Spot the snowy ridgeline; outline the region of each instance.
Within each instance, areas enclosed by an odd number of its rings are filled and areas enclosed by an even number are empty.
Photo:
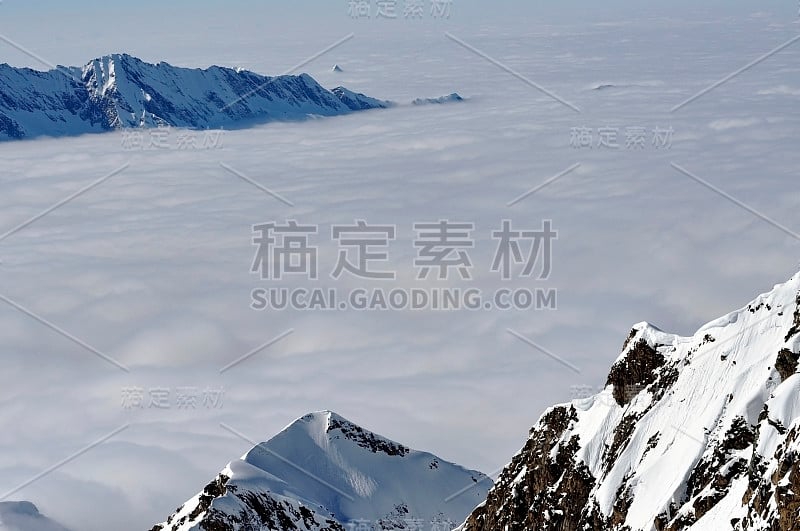
[[[463,521],[472,509],[484,499],[492,483],[486,475],[450,463],[431,454],[414,450],[370,432],[329,411],[308,414],[297,420],[267,442],[257,445],[240,459],[233,461],[197,495],[184,504],[164,522],[153,527],[151,531],[240,531],[278,529],[314,531],[432,530],[449,531]]]
[[[704,326],[689,338],[665,333],[646,323],[637,324],[630,333],[601,393],[549,409],[532,429],[529,440],[503,472],[484,503],[476,509],[460,531],[593,529],[639,531],[800,530],[800,375],[797,371],[800,340],[800,274],[744,307]]]
[[[356,111],[388,107],[391,103],[364,96],[341,87],[326,90],[307,74],[267,77],[244,70],[215,66],[205,69],[179,68],[166,63],[150,64],[126,54],[112,54],[92,61],[83,67],[60,67],[46,72],[0,64],[0,140],[28,138],[39,136],[64,136],[136,127],[172,126],[199,129],[239,127],[276,120],[295,120],[313,116],[335,116]]]

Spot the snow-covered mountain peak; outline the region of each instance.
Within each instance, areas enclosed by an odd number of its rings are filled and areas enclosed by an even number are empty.
[[[307,74],[270,77],[239,69],[214,66],[205,69],[176,67],[165,62],[151,64],[122,52],[95,58],[81,68],[59,68],[46,72],[0,65],[0,139],[28,138],[43,135],[55,136],[81,134],[123,128],[170,126],[200,129],[235,127],[277,120],[296,120],[314,116],[333,116],[363,110],[389,107],[389,103],[346,90],[328,91]]]
[[[290,441],[307,440],[312,441],[325,452],[332,446],[353,446],[375,453],[382,453],[388,456],[402,457],[410,453],[411,449],[359,426],[331,410],[324,410],[307,414],[291,423],[270,441],[292,440]],[[245,461],[250,453],[259,453],[258,445],[244,456]]]
[[[307,414],[291,423],[268,442],[261,444],[270,445],[279,444],[283,441],[291,441],[293,445],[301,441],[307,441],[316,445],[322,452],[335,452],[348,448],[353,451],[365,450],[376,454],[380,453],[390,457],[402,457],[411,453],[411,449],[401,444],[367,430],[330,410],[325,410]],[[249,462],[251,457],[261,454],[261,446],[256,446],[241,458]]]
[[[797,372],[800,342],[800,274],[741,308],[705,325],[689,338],[665,333],[645,323],[635,325],[610,371],[605,389],[595,396],[550,408],[534,427],[524,448],[513,458],[483,504],[475,510],[463,527],[464,531],[493,530],[580,530],[657,531],[758,530],[795,531],[800,529],[800,376]]]
[[[94,59],[84,66],[82,70],[82,80],[93,93],[98,96],[103,96],[110,90],[116,87],[118,81],[117,76],[124,78],[128,70],[134,68],[137,62],[141,64],[141,61],[126,54],[111,54]]]
[[[485,497],[491,482],[485,475],[450,463],[432,454],[413,450],[367,430],[331,411],[318,411],[297,419],[268,441],[255,446],[238,460],[232,462],[200,493],[185,504],[165,522],[155,526],[154,530],[184,531],[206,529],[230,531],[245,529],[244,523],[270,528],[312,530],[343,530],[346,525],[356,522],[370,530],[418,529],[419,521],[427,526],[454,527]]]

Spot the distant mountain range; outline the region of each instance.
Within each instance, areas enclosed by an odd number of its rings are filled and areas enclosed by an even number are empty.
[[[83,67],[60,67],[46,72],[0,64],[0,140],[93,133],[125,128],[171,126],[198,129],[235,128],[277,120],[298,120],[312,115],[333,116],[364,110],[390,107],[391,103],[368,97],[340,87],[328,91],[307,74],[267,77],[249,71],[215,66],[205,69],[179,68],[164,62],[152,64],[126,54],[113,54],[92,60]]]
[[[241,458],[232,462],[197,495],[185,503],[163,522],[153,527],[150,531],[254,531],[259,530],[312,531],[344,531],[350,529],[361,531],[406,530],[411,531],[449,531],[462,522],[474,507],[485,499],[492,480],[479,472],[465,469],[428,453],[417,451],[373,433],[330,411],[307,414],[294,422],[273,438],[254,447]]]

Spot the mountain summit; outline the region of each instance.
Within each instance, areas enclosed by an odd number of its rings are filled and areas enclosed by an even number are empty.
[[[0,140],[27,138],[44,135],[59,136],[99,132],[122,128],[168,126],[202,129],[227,127],[231,128],[277,120],[298,120],[312,115],[331,116],[362,110],[389,107],[389,103],[339,88],[327,91],[308,74],[267,77],[245,70],[215,66],[205,69],[179,68],[164,62],[152,64],[126,54],[112,54],[92,60],[83,67],[60,67],[46,72],[0,64]]]
[[[197,495],[188,501],[164,522],[153,527],[151,531],[233,531],[269,529],[312,531],[343,531],[349,526],[371,531],[386,530],[438,529],[449,531],[465,518],[476,505],[485,499],[491,480],[482,474],[447,462],[431,454],[417,451],[368,431],[330,411],[309,414],[297,420],[267,442],[257,445],[239,459],[232,462]]]
[[[503,472],[484,503],[473,512],[460,531],[549,531],[607,530],[628,531],[800,530],[800,375],[797,371],[800,340],[800,274],[740,309],[705,325],[689,338],[666,333],[646,323],[636,324],[626,340],[621,354],[612,367],[604,390],[595,396],[550,408],[531,430],[528,441]]]

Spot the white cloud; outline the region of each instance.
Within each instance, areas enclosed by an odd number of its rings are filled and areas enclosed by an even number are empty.
[[[492,28],[459,27],[459,36],[503,61],[514,44],[511,66],[584,109],[579,115],[444,38],[439,29],[410,34],[407,26],[364,25],[353,44],[306,68],[330,86],[329,64],[344,66],[334,81],[374,96],[402,101],[457,92],[472,99],[462,104],[401,108],[305,123],[277,124],[225,133],[222,150],[125,152],[118,134],[0,144],[0,227],[13,226],[130,159],[130,169],[0,243],[0,291],[133,369],[129,375],[5,305],[0,305],[4,365],[0,375],[0,470],[7,490],[128,421],[134,425],[109,443],[19,493],[75,529],[140,529],[163,518],[246,446],[218,429],[222,420],[254,438],[266,438],[307,411],[329,408],[386,436],[490,473],[522,445],[527,429],[548,404],[569,399],[572,384],[601,385],[632,323],[644,320],[683,334],[738,306],[795,272],[798,241],[669,167],[673,160],[790,228],[796,216],[794,112],[754,97],[793,56],[781,53],[673,114],[668,109],[775,44],[775,31],[755,31],[754,22],[741,22],[750,39],[720,29],[714,40],[675,19],[622,26],[627,42],[604,45],[608,28],[574,24],[504,35]],[[492,290],[501,283],[487,274],[493,246],[488,234],[505,217],[531,227],[550,217],[559,231],[550,285],[559,289],[559,310],[538,312],[348,313],[254,312],[249,307],[250,289],[265,285],[251,274],[251,224],[289,218],[321,225],[326,240],[332,223],[351,223],[358,218],[399,225],[391,259],[406,284],[413,272],[412,222],[450,218],[476,222],[481,241],[473,256],[479,286]],[[193,61],[199,66],[237,56],[250,69],[270,74],[313,53],[305,43],[271,47],[272,35],[261,31],[245,37],[254,47],[224,41],[173,57],[174,47],[143,44],[154,60]],[[225,403],[220,410],[124,411],[119,402],[123,386],[225,386]],[[576,149],[569,146],[571,127],[673,126],[676,138],[671,150]],[[577,375],[508,334],[507,327],[526,335],[583,369]],[[220,376],[219,368],[291,327],[295,333]],[[221,169],[220,160],[295,202],[293,209]],[[506,203],[578,161],[582,167],[509,209]],[[622,84],[645,80],[625,89],[624,99],[585,89],[599,79]],[[329,269],[336,248],[326,243],[320,251]],[[797,73],[783,72],[781,83],[800,85]]]

